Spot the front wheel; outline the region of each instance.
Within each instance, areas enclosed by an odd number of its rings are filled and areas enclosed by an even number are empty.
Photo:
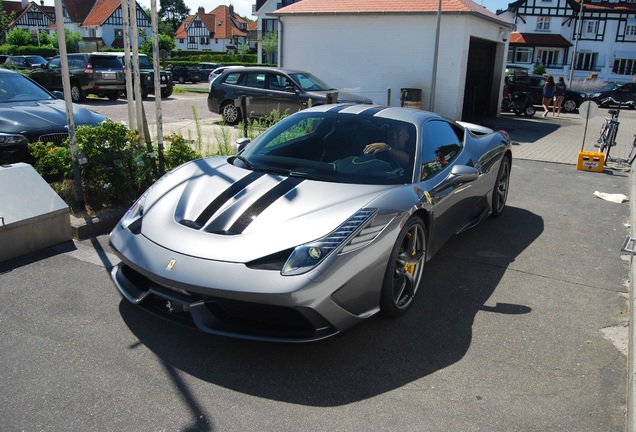
[[[397,317],[406,313],[412,304],[420,283],[426,256],[426,230],[421,218],[416,216],[408,220],[400,232],[391,253],[384,278],[380,299],[380,310],[383,315],[389,317]]]
[[[161,89],[161,97],[163,98],[167,98],[171,96],[173,92],[173,87],[171,86],[167,86]]]
[[[495,218],[500,216],[503,212],[506,204],[509,187],[511,167],[511,162],[509,156],[505,155],[502,160],[500,166],[493,191],[492,200],[492,211],[491,216]]]
[[[531,117],[535,115],[536,111],[535,107],[532,105],[530,105],[525,108],[524,113],[526,116]]]
[[[577,110],[577,104],[575,100],[571,99],[565,99],[563,103],[562,108],[565,112],[571,113]]]
[[[238,124],[241,119],[241,116],[239,108],[235,106],[233,102],[228,102],[222,106],[221,110],[221,114],[225,122],[230,125],[234,125]]]

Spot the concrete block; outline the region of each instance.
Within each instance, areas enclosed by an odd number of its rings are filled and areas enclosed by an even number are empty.
[[[72,239],[70,223],[70,210],[67,205],[35,170],[31,165],[20,163],[9,165],[0,165],[0,262],[55,245]]]

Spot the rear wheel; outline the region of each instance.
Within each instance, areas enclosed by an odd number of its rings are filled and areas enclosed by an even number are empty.
[[[75,104],[76,103],[84,101],[85,97],[84,91],[82,89],[78,84],[72,82],[70,91],[72,100]]]
[[[491,217],[499,217],[503,212],[505,208],[509,188],[511,165],[510,157],[506,155],[502,159],[493,192],[492,201],[492,210]]]
[[[107,94],[107,98],[110,100],[117,100],[119,97],[119,93],[115,91],[116,92],[111,92]]]
[[[230,125],[234,125],[238,124],[241,119],[241,114],[239,109],[235,106],[233,102],[227,102],[222,106],[221,110],[221,114],[225,122]]]
[[[426,251],[426,232],[422,219],[416,216],[408,220],[400,232],[391,253],[383,282],[380,300],[380,312],[387,317],[397,317],[406,313],[411,306],[420,283],[425,261]]]

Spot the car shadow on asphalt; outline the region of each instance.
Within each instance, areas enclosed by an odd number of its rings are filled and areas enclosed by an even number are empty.
[[[529,143],[538,141],[548,135],[554,132],[562,126],[559,123],[542,120],[541,116],[542,112],[539,112],[533,117],[518,116],[513,114],[503,114],[498,117],[493,117],[482,120],[480,124],[495,130],[505,130],[510,135],[513,145],[517,144],[515,141],[515,136],[522,136],[524,141]],[[567,121],[564,118],[560,121]]]
[[[484,221],[480,226],[454,237],[425,267],[423,281],[412,309],[400,319],[373,318],[354,329],[333,339],[311,344],[290,345],[237,340],[209,335],[162,320],[122,300],[119,307],[122,318],[133,334],[161,360],[171,376],[178,370],[210,383],[250,395],[289,403],[321,407],[340,406],[363,400],[400,388],[460,361],[469,349],[472,339],[472,326],[477,312],[496,313],[521,316],[533,312],[529,306],[499,303],[491,307],[485,304],[499,284],[509,264],[542,234],[544,227],[543,218],[521,208],[507,207],[501,218]],[[191,400],[192,394],[182,394],[184,401]]]

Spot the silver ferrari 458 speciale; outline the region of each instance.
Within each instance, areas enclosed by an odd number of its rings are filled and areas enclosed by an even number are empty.
[[[508,133],[450,120],[423,110],[367,105],[324,105],[303,110],[280,121],[252,142],[242,139],[236,155],[197,159],[172,170],[143,194],[112,231],[109,242],[121,260],[112,270],[112,280],[125,299],[154,313],[212,334],[267,341],[298,342],[316,341],[336,335],[378,313],[391,317],[403,315],[412,305],[421,282],[424,265],[451,236],[473,226],[489,216],[499,216],[506,206],[512,158]]]

